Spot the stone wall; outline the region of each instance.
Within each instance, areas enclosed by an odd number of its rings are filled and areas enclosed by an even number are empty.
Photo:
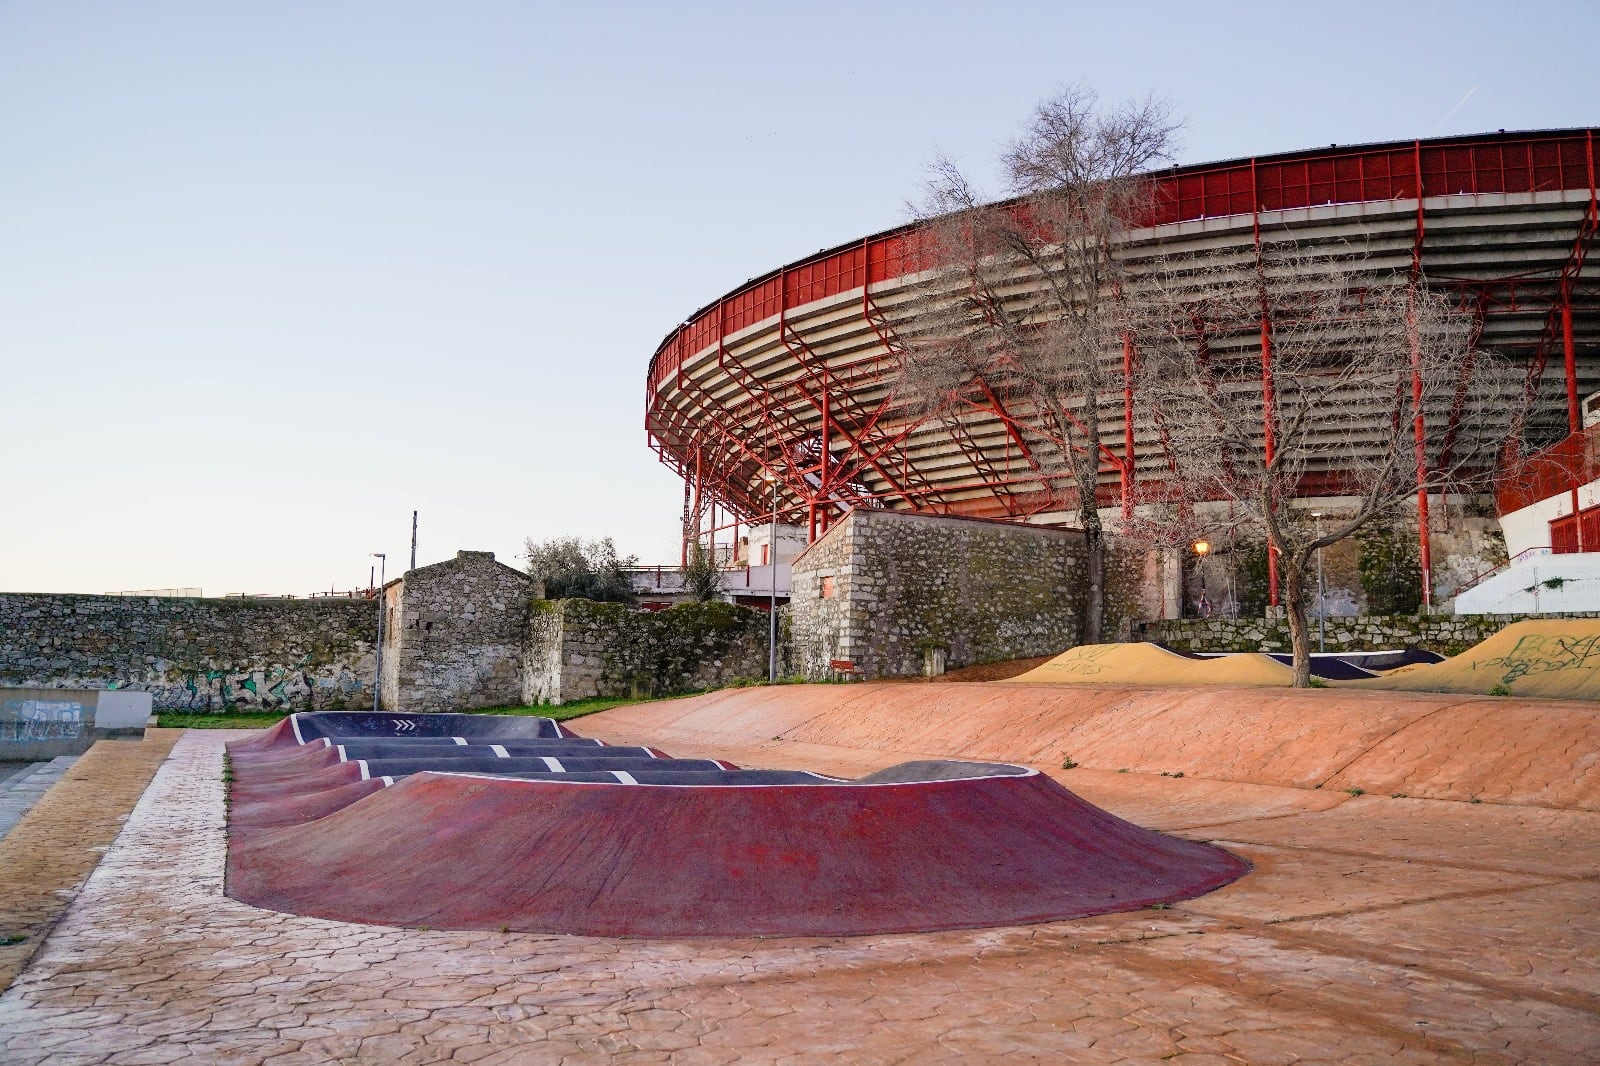
[[[129,689],[152,692],[155,709],[195,711],[358,708],[371,705],[376,646],[377,608],[373,601],[155,598],[52,594],[0,593],[0,686],[59,689]]]
[[[862,678],[913,675],[979,663],[1061,652],[1077,643],[1086,588],[1083,578],[1083,536],[1079,531],[967,519],[857,509],[840,521],[796,560],[791,615],[794,667],[809,680],[831,676],[830,661],[850,660]],[[1115,634],[1120,620],[1108,619],[1107,634]],[[1139,567],[1130,565],[1109,571],[1136,573]]]
[[[527,630],[526,670],[522,690],[522,702],[560,704],[595,697],[661,696],[717,687],[739,679],[766,679],[768,667],[768,617],[765,612],[720,602],[679,604],[657,612],[636,611],[620,605],[578,600],[538,601],[531,604]]]
[[[1513,623],[1526,620],[1528,615],[1439,615],[1422,615],[1328,617],[1326,624],[1326,649],[1331,652],[1415,648],[1455,655]],[[1162,620],[1135,625],[1132,639],[1159,642],[1180,651],[1290,651],[1290,642],[1287,621],[1263,618]],[[1600,613],[1538,616],[1542,618],[1579,617],[1600,617]],[[1313,652],[1318,650],[1316,618],[1311,618]]]
[[[539,590],[537,582],[523,572],[497,562],[492,552],[459,551],[454,559],[412,570],[385,587],[385,631],[383,677],[383,706],[412,713],[432,713],[521,704],[528,606]]]

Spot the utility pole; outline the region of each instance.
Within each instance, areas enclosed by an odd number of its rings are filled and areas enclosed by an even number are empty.
[[[410,565],[409,569],[414,570],[416,566],[417,528],[418,512],[414,509],[413,514],[410,559]]]
[[[380,713],[381,707],[382,666],[383,654],[385,611],[385,598],[383,590],[384,575],[386,574],[386,555],[382,553],[370,553],[380,560],[380,574],[377,598],[378,610],[378,630],[373,707],[374,714]]]

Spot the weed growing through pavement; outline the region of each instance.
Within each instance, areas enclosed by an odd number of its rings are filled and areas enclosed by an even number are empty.
[[[5,936],[0,936],[0,947],[11,946],[23,943],[28,939],[25,935],[7,935]]]
[[[1512,695],[1510,687],[1503,683],[1498,683],[1489,689],[1488,694],[1492,696],[1508,696]]]
[[[1353,797],[1358,797],[1364,794],[1364,790],[1358,787],[1351,788],[1343,790]]]
[[[1079,764],[1076,761],[1069,757],[1064,757],[1062,764],[1062,769],[1067,770],[1077,768]]]

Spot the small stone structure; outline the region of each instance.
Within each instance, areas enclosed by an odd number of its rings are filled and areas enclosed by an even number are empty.
[[[836,524],[795,561],[793,597],[791,603],[792,653],[796,669],[809,680],[835,676],[838,662],[854,675],[870,678],[934,673],[984,662],[1057,653],[1078,643],[1086,586],[1083,576],[1084,538],[1080,531],[973,519],[856,509]],[[1110,619],[1106,632],[1117,632],[1116,619]]]
[[[530,602],[542,592],[538,583],[527,574],[496,561],[493,552],[459,551],[455,559],[417,568],[385,586],[383,706],[420,714],[523,703],[524,653]]]
[[[1328,652],[1416,648],[1453,656],[1513,623],[1527,620],[1527,614],[1465,615],[1432,615],[1362,616],[1330,617],[1326,620],[1325,641]],[[1257,617],[1232,619],[1221,618],[1156,621],[1136,625],[1133,639],[1159,642],[1179,651],[1290,651],[1290,641],[1287,620]],[[1318,651],[1318,623],[1315,617],[1310,618],[1312,651]],[[1600,618],[1600,612],[1540,617]]]
[[[767,678],[769,621],[766,612],[721,602],[683,603],[656,612],[633,611],[621,605],[579,600],[535,601],[530,609],[523,700],[528,703],[568,703],[587,698],[662,695],[715,687],[739,679]]]
[[[16,593],[0,593],[0,686],[60,689],[127,689],[151,693],[156,710],[354,709],[371,705],[376,646],[377,606],[373,601],[168,598]]]

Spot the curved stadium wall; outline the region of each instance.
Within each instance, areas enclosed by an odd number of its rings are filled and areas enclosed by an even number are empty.
[[[1060,476],[1034,457],[1047,450],[999,394],[982,395],[959,412],[919,415],[898,402],[892,390],[900,362],[897,336],[918,279],[917,228],[908,225],[815,254],[748,282],[699,310],[664,339],[649,363],[645,424],[652,449],[685,480],[685,530],[699,529],[706,510],[722,509],[730,518],[761,521],[772,509],[768,469],[778,470],[777,509],[785,520],[817,532],[851,507],[864,506],[1017,521],[1066,520]],[[1416,268],[1435,291],[1450,291],[1477,316],[1482,345],[1527,365],[1526,385],[1536,402],[1524,435],[1536,444],[1558,441],[1577,429],[1578,398],[1600,388],[1600,271],[1586,261],[1597,223],[1594,128],[1341,147],[1187,167],[1153,174],[1155,208],[1147,223],[1124,234],[1127,247],[1156,247],[1168,261],[1223,251],[1253,271],[1265,242],[1342,240],[1362,247],[1373,278]],[[1120,394],[1102,399],[1103,503],[1116,504],[1119,485],[1161,475],[1167,466],[1156,429],[1124,416],[1133,406]],[[1122,352],[1106,353],[1121,372]]]

